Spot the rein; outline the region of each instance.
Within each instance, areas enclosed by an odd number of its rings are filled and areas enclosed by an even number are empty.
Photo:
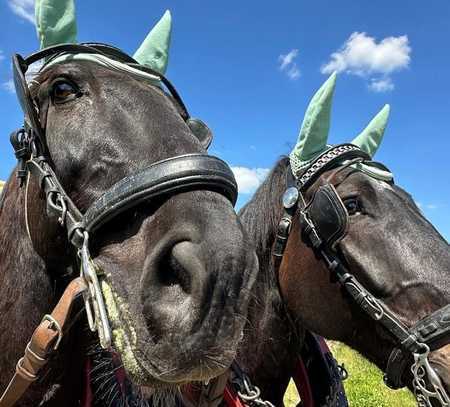
[[[17,172],[21,188],[28,177],[34,177],[45,196],[47,218],[56,220],[66,233],[68,241],[78,255],[81,271],[79,277],[72,280],[61,299],[66,313],[62,317],[58,305],[53,312],[58,317],[46,316],[35,332],[23,358],[17,363],[17,371],[0,400],[0,407],[11,407],[39,377],[49,357],[54,353],[67,330],[65,322],[69,319],[68,313],[74,297],[72,288],[76,281],[80,288],[76,293],[82,295],[90,329],[98,334],[102,348],[109,350],[113,341],[106,308],[99,280],[104,277],[91,258],[89,250],[89,243],[101,227],[125,211],[143,202],[192,190],[209,190],[221,194],[234,205],[237,198],[237,185],[232,171],[225,162],[216,157],[201,153],[180,155],[157,162],[122,179],[97,198],[83,214],[64,189],[50,164],[51,158],[46,146],[45,131],[40,123],[38,110],[29,90],[25,74],[31,64],[44,58],[48,61],[64,53],[75,54],[80,53],[97,54],[119,63],[123,67],[132,69],[133,74],[143,72],[147,78],[151,75],[164,84],[180,107],[182,117],[194,135],[211,132],[201,120],[191,118],[183,102],[173,86],[163,75],[139,64],[132,58],[116,48],[101,44],[64,44],[47,48],[24,59],[19,54],[13,57],[14,80],[17,94],[25,116],[24,127],[11,135],[10,139],[18,161]]]
[[[327,170],[342,165],[349,166],[357,162],[371,161],[370,156],[353,144],[342,144],[330,148],[313,160],[305,171],[294,179],[289,166],[287,178],[287,188],[283,196],[284,213],[279,223],[273,251],[275,269],[279,269],[291,229],[293,218],[298,215],[302,229],[302,236],[328,268],[333,281],[337,281],[367,315],[385,328],[397,344],[390,354],[384,378],[385,384],[394,389],[404,387],[402,377],[409,365],[413,374],[413,388],[420,406],[431,406],[430,399],[436,399],[444,406],[450,406],[450,398],[437,374],[428,362],[429,352],[440,347],[443,341],[450,339],[450,304],[434,312],[408,328],[403,324],[395,313],[368,291],[348,269],[336,249],[339,241],[346,236],[348,225],[348,213],[334,186],[328,182],[324,185],[319,186],[310,201],[306,202],[304,195],[310,186]],[[412,366],[409,362],[413,359]]]

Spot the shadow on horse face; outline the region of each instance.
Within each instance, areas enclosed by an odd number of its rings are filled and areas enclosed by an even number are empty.
[[[346,235],[337,245],[337,251],[342,257],[350,271],[365,287],[397,314],[406,326],[411,327],[419,320],[450,303],[450,256],[447,243],[422,215],[410,196],[400,188],[390,183],[377,180],[357,171],[347,168],[331,179],[349,214],[349,223]],[[395,344],[387,332],[361,312],[360,308],[341,291],[339,285],[331,282],[327,268],[302,241],[299,223],[295,220],[280,271],[280,282],[283,294],[294,314],[300,316],[301,322],[309,329],[326,337],[342,341],[353,346],[385,370],[388,357]],[[430,361],[450,391],[450,349],[448,345],[430,354]],[[307,200],[313,196],[319,185],[324,184],[331,174],[327,171],[307,191]],[[405,383],[412,383],[408,368]]]
[[[120,355],[128,374],[135,384],[151,385],[178,384],[193,380],[205,380],[221,373],[233,360],[246,316],[250,290],[257,270],[256,256],[248,247],[243,231],[230,203],[224,196],[212,191],[192,190],[136,207],[111,221],[96,233],[93,250],[96,262],[107,275],[103,288],[113,332],[113,345]],[[182,154],[204,152],[201,142],[195,138],[178,112],[176,104],[159,87],[90,62],[71,62],[50,67],[39,75],[35,93],[40,109],[40,119],[45,127],[47,147],[60,180],[77,206],[83,211],[106,190],[119,180],[158,161]],[[39,241],[39,245],[58,245],[58,242],[45,243],[42,236],[36,235],[39,228],[30,216],[30,230],[34,241]],[[42,252],[55,263],[59,258],[43,247]],[[55,223],[47,235],[56,236],[58,227]]]

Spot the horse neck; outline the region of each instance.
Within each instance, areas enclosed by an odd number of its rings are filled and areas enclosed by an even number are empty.
[[[279,220],[282,214],[281,197],[285,187],[287,157],[279,161],[267,179],[256,192],[254,196],[240,212],[239,217],[251,241],[255,246],[259,262],[259,271],[256,284],[252,294],[252,299],[249,309],[248,323],[245,330],[244,343],[240,351],[240,361],[251,377],[260,386],[263,393],[272,395],[272,399],[280,403],[284,392],[283,388],[288,382],[296,363],[296,357],[301,346],[299,339],[298,332],[294,332],[292,324],[288,320],[279,292],[277,278],[272,259],[272,248]],[[280,371],[284,372],[284,377],[280,375]]]
[[[58,299],[55,293],[54,283],[49,275],[46,264],[36,252],[28,235],[25,220],[25,195],[24,188],[20,188],[16,177],[12,176],[4,187],[0,204],[0,350],[0,394],[13,375],[16,363],[23,354],[25,348],[33,332],[45,314],[50,312]],[[40,386],[34,386],[26,395],[23,405],[37,405],[52,384],[45,383]]]

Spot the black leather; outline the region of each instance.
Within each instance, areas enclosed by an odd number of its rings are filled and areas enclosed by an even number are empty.
[[[438,347],[442,346],[441,340],[444,339],[448,340],[448,336],[450,329],[450,303],[446,306],[439,309],[416,323],[411,330],[418,339],[420,341],[428,344],[431,350],[437,349]]]
[[[189,154],[171,158],[156,163],[121,180],[114,185],[93,203],[84,214],[83,221],[85,230],[91,233],[112,218],[144,201],[164,195],[179,193],[187,190],[198,189],[209,189],[220,193],[230,200],[234,206],[237,198],[237,185],[233,173],[226,163],[218,158],[204,154]]]
[[[313,222],[318,234],[328,247],[333,247],[346,233],[348,225],[348,214],[344,205],[332,184],[326,184],[318,188],[311,201],[308,205],[305,210]]]

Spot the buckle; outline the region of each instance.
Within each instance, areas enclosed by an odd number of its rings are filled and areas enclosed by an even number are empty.
[[[48,328],[54,330],[52,331],[56,331],[58,335],[57,338],[56,342],[53,348],[55,352],[58,348],[63,337],[63,334],[62,329],[60,325],[52,315],[46,314],[43,318],[41,322],[49,321],[50,323]]]
[[[112,340],[112,335],[105,304],[95,266],[92,262],[89,251],[89,234],[84,231],[84,238],[82,246],[79,253],[81,260],[81,275],[86,281],[88,288],[87,292],[84,295],[85,307],[89,326],[92,332],[97,331],[102,348],[107,349],[111,346]]]

